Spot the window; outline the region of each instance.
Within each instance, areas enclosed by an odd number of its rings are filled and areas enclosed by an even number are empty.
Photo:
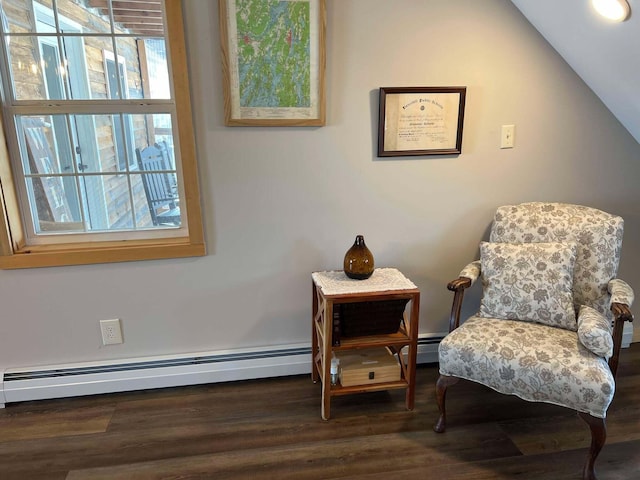
[[[0,151],[0,185],[2,197],[0,225],[0,268],[18,268],[204,255],[204,248],[197,179],[181,9],[181,0],[147,0],[133,4],[124,0],[0,0],[2,19],[2,47],[0,51],[0,71],[2,75],[2,119],[5,150]]]

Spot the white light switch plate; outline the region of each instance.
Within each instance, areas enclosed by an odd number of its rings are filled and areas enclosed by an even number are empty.
[[[501,144],[500,148],[503,149],[509,148],[513,148],[514,146],[515,125],[503,125],[501,133]]]

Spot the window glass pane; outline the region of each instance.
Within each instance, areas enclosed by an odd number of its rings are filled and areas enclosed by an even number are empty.
[[[132,186],[141,183],[146,197],[147,205],[136,204],[136,208],[141,208],[137,213],[140,219],[140,227],[168,228],[181,226],[180,201],[175,183],[175,174],[164,172],[151,172],[140,175],[136,174],[131,174]],[[155,155],[148,150],[147,150],[148,155]],[[149,147],[150,150],[155,150],[155,147]],[[150,216],[146,217],[147,212]]]
[[[116,38],[116,44],[118,59],[118,77],[124,93],[124,98],[142,98],[142,85],[141,70],[143,67],[140,62],[140,53],[138,50],[138,41],[134,38],[129,37],[125,38]]]
[[[114,25],[114,33],[119,34],[134,34],[148,36],[164,36],[164,26],[161,0],[148,0],[144,2],[113,0],[112,6]],[[108,0],[57,0],[57,5],[59,20],[62,28],[64,22],[73,22],[78,25],[82,25],[84,31],[91,33],[111,33],[111,18]],[[4,0],[2,5],[4,17],[5,29],[11,33],[26,33],[38,31],[34,22],[43,22],[55,25],[53,10],[53,2],[49,0]]]
[[[126,172],[137,165],[135,149],[136,145],[146,145],[148,141],[148,133],[146,115],[115,114],[113,115],[74,115],[70,117],[75,139],[75,149],[77,161],[77,170],[81,173],[117,172]]]
[[[112,7],[115,34],[122,34],[155,35],[164,35],[164,26],[161,0],[149,0],[144,2],[113,0]],[[90,0],[86,2],[88,6],[94,8],[87,8],[88,12],[91,16],[97,16],[102,18],[107,23],[110,18],[110,14],[107,0]]]
[[[59,45],[56,38],[52,37],[38,37],[41,58],[40,67],[43,73],[47,93],[46,98],[51,99],[65,99],[67,96],[65,83],[67,71],[65,62],[59,55]]]
[[[23,143],[24,148],[22,157],[25,174],[67,174],[74,173],[75,153],[70,141],[70,131],[67,115],[52,115],[50,116],[28,116],[19,117],[18,121],[22,131]]]
[[[91,71],[86,70],[90,67],[97,68],[99,72],[103,72],[102,60],[98,64],[89,57],[85,58],[85,50],[88,55],[94,54],[94,50],[91,46],[104,41],[101,36],[84,48],[83,37],[21,36],[12,37],[9,50],[10,64],[13,82],[14,96],[17,100],[70,99],[91,99],[90,84],[98,94],[105,98],[105,81],[92,81]],[[67,56],[60,56],[61,47]]]
[[[2,10],[4,32],[17,33],[33,33],[37,31],[34,16],[32,13],[32,3],[34,8],[45,7],[44,10],[51,12],[52,0],[36,0],[32,2],[31,0],[4,0],[1,4]]]
[[[95,123],[99,162],[97,167],[97,171],[106,172],[126,171],[136,164],[134,145],[133,127],[131,115],[116,114],[118,115],[97,115],[93,116]]]
[[[118,96],[111,97],[109,93],[109,75],[105,64],[103,52],[106,51],[113,52],[113,44],[112,37],[83,37],[83,43],[84,47],[82,52],[79,57],[85,62],[85,71],[88,76],[89,80],[88,88],[83,92],[79,89],[78,94],[74,93],[74,98],[80,99],[83,98],[104,99],[109,98],[119,98]],[[72,73],[70,73],[70,78],[72,77]]]
[[[134,148],[143,148],[150,144],[154,144],[154,138],[153,121],[154,115],[150,114],[146,115],[137,114],[139,115],[128,115],[134,134]],[[133,162],[137,164],[137,160]]]
[[[165,144],[167,149],[170,164],[172,169],[176,168],[174,152],[174,143],[171,114],[155,114],[147,116],[149,117],[148,123],[150,124],[149,144]]]
[[[57,5],[59,18],[66,20],[68,23],[73,22],[76,26],[80,27],[82,32],[89,33],[111,33],[111,27],[107,10],[104,8],[105,14],[102,14],[103,9],[91,8],[96,3],[106,4],[106,1],[86,0],[81,1],[75,0],[57,0]],[[61,20],[62,31],[69,31]]]
[[[105,179],[102,175],[88,176],[79,176],[83,207],[85,214],[85,220],[88,230],[109,230],[108,205],[107,200],[105,197]]]
[[[144,115],[115,114],[117,115],[77,115],[71,116],[72,124],[76,131],[76,143],[75,150],[78,154],[78,171],[82,173],[117,172],[124,172],[136,165],[134,127],[134,117],[139,117],[144,120]],[[143,124],[140,128],[142,134],[147,134]]]
[[[54,57],[50,64],[45,65],[39,50],[40,41],[55,43],[55,37],[20,36],[22,37],[11,37],[9,47],[9,64],[12,77],[13,97],[19,100],[27,100],[31,99],[40,100],[48,98],[44,75],[44,67],[48,68],[52,76],[62,84],[61,72],[59,68],[60,62]]]
[[[74,177],[50,176],[27,177],[27,186],[31,208],[34,218],[34,225],[36,232],[57,231],[66,230],[83,231],[82,220],[78,209],[73,207],[79,204],[77,185]]]
[[[105,51],[104,54],[105,71],[107,94],[107,98],[116,99],[127,98],[127,85],[125,79],[125,75],[126,71],[124,65],[123,66],[124,61],[116,63],[114,54],[109,51]]]
[[[131,175],[130,177],[132,196],[135,207],[135,219],[137,228],[148,228],[153,227],[153,223],[145,190],[141,175]]]
[[[130,229],[134,228],[131,204],[131,197],[129,193],[130,189],[128,176],[120,175],[109,175],[102,177],[105,196],[109,230]],[[144,200],[144,194],[140,195]]]
[[[141,70],[144,98],[165,99],[171,98],[171,94],[168,70],[167,53],[165,42],[163,38],[147,38],[139,42],[139,47],[145,61],[141,62]]]

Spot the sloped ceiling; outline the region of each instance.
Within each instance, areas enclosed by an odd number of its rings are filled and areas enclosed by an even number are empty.
[[[640,144],[640,0],[628,0],[632,13],[627,21],[615,24],[599,17],[592,9],[590,0],[510,0],[605,104]]]

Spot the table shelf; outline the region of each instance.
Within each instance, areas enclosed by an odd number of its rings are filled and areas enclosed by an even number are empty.
[[[411,341],[410,337],[403,333],[399,332],[390,334],[352,337],[341,337],[340,345],[335,345],[331,348],[335,351],[345,350],[357,348],[366,348],[390,346],[401,347],[409,344]]]
[[[388,382],[383,382],[375,384],[362,385],[345,387],[338,385],[331,385],[331,395],[334,396],[344,395],[360,393],[376,391],[380,391],[394,389],[406,389],[409,383],[405,380],[398,380],[400,381]]]

